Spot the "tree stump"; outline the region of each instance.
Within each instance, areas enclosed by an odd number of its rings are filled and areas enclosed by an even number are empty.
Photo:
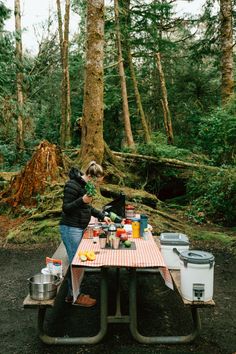
[[[64,175],[66,168],[63,156],[59,147],[46,141],[42,141],[37,148],[31,159],[20,173],[13,178],[6,190],[4,190],[0,195],[1,199],[1,204],[6,203],[12,207],[16,207],[20,205],[27,206],[36,206],[37,202],[37,196],[44,193],[45,189],[47,186],[59,181],[63,178],[64,180]]]

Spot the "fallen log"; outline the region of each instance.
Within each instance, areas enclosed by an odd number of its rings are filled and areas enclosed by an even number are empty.
[[[160,158],[145,155],[126,153],[117,152],[113,151],[113,154],[118,157],[124,161],[137,161],[144,160],[149,161],[161,166],[172,167],[172,168],[183,169],[189,168],[194,169],[204,169],[213,172],[218,172],[221,168],[213,166],[211,166],[203,164],[198,164],[189,162],[185,162],[177,159],[164,158],[158,157]]]

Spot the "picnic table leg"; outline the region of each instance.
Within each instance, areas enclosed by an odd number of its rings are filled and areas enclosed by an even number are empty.
[[[100,286],[101,294],[101,298],[100,321],[100,330],[97,335],[90,337],[51,337],[44,333],[43,325],[46,312],[46,308],[39,308],[38,315],[38,326],[39,336],[42,341],[47,344],[55,345],[55,344],[59,345],[66,344],[64,345],[91,344],[95,344],[101,341],[105,335],[107,331],[107,269],[102,267],[101,272],[101,282]]]
[[[132,335],[138,342],[146,344],[153,344],[157,343],[164,344],[176,344],[187,343],[193,341],[199,333],[201,326],[200,318],[197,307],[191,307],[192,316],[193,320],[193,331],[189,335],[181,336],[144,336],[139,333],[137,326],[137,315],[136,292],[136,272],[135,268],[130,270],[129,293],[129,297],[130,319],[130,330]]]

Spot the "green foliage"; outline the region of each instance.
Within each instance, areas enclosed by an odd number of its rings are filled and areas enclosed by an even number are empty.
[[[187,193],[191,204],[187,215],[193,220],[200,223],[210,220],[216,223],[220,223],[226,225],[234,225],[236,218],[236,173],[234,169],[228,170],[222,169],[217,173],[215,174],[207,172],[195,172],[192,177],[188,182],[187,187]]]
[[[151,142],[147,144],[148,143],[140,143],[137,145],[137,149],[138,153],[149,156],[153,156],[157,158],[169,158],[192,162],[202,162],[200,163],[206,162],[206,158],[204,155],[198,154],[200,155],[194,154],[189,150],[176,147],[177,146],[168,145],[167,142],[166,136],[162,133],[154,133],[152,136]]]
[[[202,118],[199,125],[199,143],[202,148],[216,164],[235,164],[236,142],[236,121],[235,117],[236,103],[236,96],[224,107],[216,109],[208,116]]]

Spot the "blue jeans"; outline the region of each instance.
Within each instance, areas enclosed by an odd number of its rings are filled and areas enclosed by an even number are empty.
[[[81,241],[84,231],[84,229],[73,227],[72,227],[65,225],[60,225],[60,229],[61,237],[66,249],[70,265],[76,253],[78,247]],[[68,284],[68,295],[66,296],[72,296],[71,272],[69,272],[67,280]]]

